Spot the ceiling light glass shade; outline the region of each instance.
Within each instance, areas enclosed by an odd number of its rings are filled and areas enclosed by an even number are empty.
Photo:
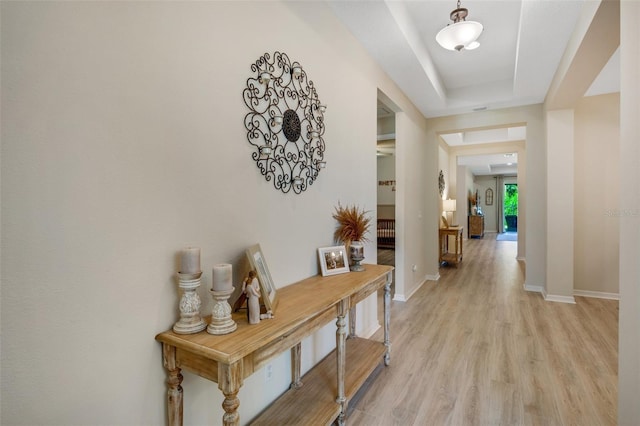
[[[459,51],[464,48],[473,49],[480,45],[475,41],[479,37],[483,30],[483,25],[478,22],[472,21],[461,21],[451,24],[440,30],[436,36],[436,41],[444,48],[450,50],[455,50]],[[471,45],[474,41],[478,44]]]
[[[481,44],[477,41],[474,41],[470,43],[464,48],[467,50],[473,50],[479,47],[480,45]]]

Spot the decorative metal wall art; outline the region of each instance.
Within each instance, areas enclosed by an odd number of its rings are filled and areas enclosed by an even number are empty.
[[[485,192],[485,205],[489,206],[492,205],[493,205],[493,190],[490,188],[488,188]]]
[[[444,194],[445,184],[444,175],[442,170],[440,170],[438,180],[439,193],[442,198],[443,192]]]
[[[284,193],[291,191],[298,194],[306,190],[315,180],[320,172],[326,165],[324,158],[325,145],[323,137],[325,131],[324,116],[326,106],[321,104],[315,86],[298,62],[291,62],[287,54],[276,51],[272,56],[267,53],[257,59],[251,66],[252,76],[247,79],[247,86],[243,92],[243,99],[249,111],[244,120],[249,143],[256,149],[251,156],[267,181],[273,180],[274,187]]]

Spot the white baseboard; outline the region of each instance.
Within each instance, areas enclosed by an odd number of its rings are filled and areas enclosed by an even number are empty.
[[[576,304],[574,296],[567,296],[551,295],[547,294],[543,286],[531,285],[525,283],[523,287],[526,291],[542,293],[544,299],[548,301],[565,303]],[[595,291],[581,290],[574,290],[572,295],[576,296],[596,298],[612,300],[620,300],[620,295],[617,293],[611,293]]]
[[[595,291],[581,290],[574,290],[574,296],[588,297],[595,298],[614,300],[620,300],[620,296],[619,293],[611,293]]]
[[[367,339],[374,335],[381,327],[382,326],[378,323],[375,323],[375,325],[371,327],[367,330],[363,332],[361,337],[363,337]]]
[[[408,301],[422,286],[425,282],[425,280],[424,280],[420,282],[408,296],[406,299]]]
[[[569,296],[555,295],[547,294],[546,291],[543,291],[543,294],[545,301],[572,304],[576,304],[575,299],[573,296]]]
[[[428,275],[426,275],[424,279],[420,282],[408,296],[406,296],[403,294],[395,293],[393,297],[394,302],[395,301],[406,302],[423,286],[426,281],[435,281],[439,280],[440,276],[438,273],[436,276]]]
[[[544,293],[544,287],[542,286],[536,285],[532,285],[525,283],[523,287],[527,291],[540,293]]]
[[[516,259],[517,261],[521,261],[525,263],[526,265],[526,258],[521,256],[517,256]]]
[[[395,293],[392,300],[395,301],[404,302],[408,301],[407,300],[403,294]]]

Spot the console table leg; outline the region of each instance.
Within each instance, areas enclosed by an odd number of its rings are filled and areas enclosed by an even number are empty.
[[[290,386],[293,389],[299,389],[303,384],[300,378],[301,366],[301,343],[297,343],[291,350],[291,362],[292,378],[292,382]]]
[[[218,364],[218,386],[225,396],[222,406],[225,412],[223,416],[223,426],[237,426],[240,424],[239,419],[239,414],[237,410],[240,404],[239,398],[237,396],[242,383],[243,372],[242,367],[242,361],[231,364]]]
[[[357,320],[356,311],[356,307],[354,306],[349,309],[349,334],[348,338],[353,338],[357,337],[356,334],[356,318]]]
[[[163,344],[163,360],[164,366],[168,373],[167,384],[168,388],[167,395],[167,402],[168,424],[171,426],[181,426],[183,423],[183,390],[181,386],[183,378],[181,374],[181,369],[176,364],[176,348],[167,344]]]
[[[346,413],[345,379],[346,347],[346,322],[345,318],[348,306],[348,300],[342,299],[338,304],[336,339],[337,365],[337,394],[336,402],[341,405],[341,412],[338,418],[338,424],[343,426]]]
[[[391,351],[390,334],[389,330],[390,328],[390,309],[392,274],[390,271],[387,275],[387,279],[384,288],[384,344],[386,348],[386,352],[384,358],[385,365],[388,366],[390,363],[390,355]]]

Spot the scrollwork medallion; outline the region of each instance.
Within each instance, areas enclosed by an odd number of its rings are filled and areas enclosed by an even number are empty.
[[[316,179],[320,171],[327,164],[324,160],[325,143],[323,138],[325,131],[324,116],[325,106],[321,104],[314,85],[298,62],[291,62],[286,53],[276,52],[272,56],[267,52],[251,65],[252,76],[247,79],[247,86],[243,92],[244,103],[250,109],[244,120],[248,141],[254,148],[252,158],[267,181],[272,181],[275,188],[285,193],[292,191],[298,194],[306,190]]]

